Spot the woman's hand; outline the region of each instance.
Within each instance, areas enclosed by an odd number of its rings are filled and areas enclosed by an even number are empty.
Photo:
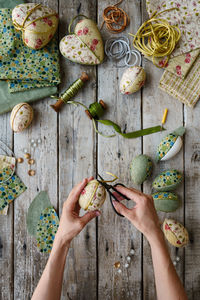
[[[130,209],[121,203],[116,201],[113,203],[116,209],[119,213],[123,215],[140,231],[145,235],[149,242],[156,237],[158,233],[162,233],[160,226],[159,221],[154,205],[153,198],[149,195],[144,194],[141,192],[135,189],[118,186],[116,188],[123,194],[129,198],[129,199],[134,201],[136,205]],[[124,200],[121,197],[117,200]],[[115,195],[117,196],[117,192]]]
[[[93,179],[93,177],[89,178],[84,180],[78,184],[73,188],[63,206],[63,209],[60,221],[60,223],[56,236],[61,238],[64,243],[69,244],[74,237],[80,233],[80,232],[90,220],[101,214],[99,210],[87,212],[84,216],[81,217],[79,216],[80,208],[78,201],[80,195],[82,191],[87,184],[87,183]]]

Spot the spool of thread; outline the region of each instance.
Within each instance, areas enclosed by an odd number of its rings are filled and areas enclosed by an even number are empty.
[[[56,103],[52,105],[50,105],[56,112],[60,112],[59,111],[64,103],[66,103],[73,97],[74,97],[83,86],[85,82],[89,80],[87,73],[83,72],[82,73],[81,77],[74,82],[61,96],[60,98],[52,96],[52,98],[54,98],[58,99]]]
[[[92,120],[93,119],[99,119],[102,115],[103,117],[104,111],[107,107],[107,106],[103,100],[100,100],[98,104],[98,102],[95,102],[91,104],[90,105],[88,110],[85,110],[86,115]]]

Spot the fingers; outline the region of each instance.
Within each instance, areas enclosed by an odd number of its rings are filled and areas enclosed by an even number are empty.
[[[124,216],[128,219],[130,220],[130,215],[134,214],[130,212],[132,211],[129,209],[123,204],[114,200],[113,203],[114,206],[118,213],[119,213]]]
[[[121,193],[128,197],[130,199],[137,203],[139,202],[141,195],[142,197],[142,192],[141,192],[137,190],[132,188],[130,189],[126,187],[120,186],[116,186],[115,188]]]
[[[82,215],[81,220],[84,224],[85,225],[94,218],[101,215],[100,211],[96,210],[97,211],[93,211],[87,212],[83,217]]]
[[[88,179],[85,178],[85,179],[74,187],[70,193],[68,198],[66,202],[67,207],[70,209],[74,209],[77,202],[82,191],[87,184],[88,183]]]

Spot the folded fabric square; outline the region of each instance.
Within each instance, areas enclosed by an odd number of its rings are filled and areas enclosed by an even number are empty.
[[[173,97],[179,100],[183,103],[193,108],[199,99],[200,95],[200,75],[199,77],[200,71],[200,56],[198,56],[189,73],[185,79],[179,78],[175,75],[170,72],[166,71],[163,74],[159,83],[159,87]]]
[[[182,54],[187,53],[195,49],[200,48],[200,41],[199,37],[200,33],[200,6],[198,1],[184,0],[167,1],[159,0],[146,0],[146,7],[150,18],[154,12],[157,11],[157,13],[164,12],[158,17],[165,19],[172,25],[177,25],[181,31],[181,38],[177,46],[173,52],[172,51],[171,58]]]
[[[0,210],[2,210],[10,203],[15,199],[27,189],[26,187],[19,177],[15,174],[6,181],[3,181],[0,185]],[[3,170],[6,172],[6,169]]]
[[[21,33],[17,32],[12,24],[11,9],[0,9],[0,79],[8,80],[9,92],[23,91],[32,88],[37,88],[51,86],[56,86],[60,82],[59,65],[59,53],[56,38],[53,39],[47,46],[42,49],[36,50],[26,47],[23,43]]]

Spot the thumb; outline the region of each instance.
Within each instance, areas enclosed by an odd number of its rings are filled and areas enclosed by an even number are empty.
[[[123,204],[115,200],[113,200],[113,204],[118,213],[119,213],[124,216],[128,219],[129,219],[130,213],[130,209],[129,209]]]
[[[94,218],[101,215],[100,211],[96,210],[95,211],[91,211],[87,212],[84,216],[81,217],[81,219],[85,225]]]

